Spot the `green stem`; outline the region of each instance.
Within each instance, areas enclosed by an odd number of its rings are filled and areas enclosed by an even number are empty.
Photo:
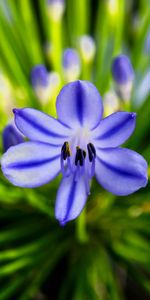
[[[52,48],[52,62],[54,70],[58,72],[62,75],[62,21],[60,20],[56,22],[52,20],[50,20],[50,36]]]
[[[84,61],[83,59],[82,66],[82,79],[85,80],[91,81],[92,79],[92,72],[93,62],[89,62],[89,63]]]
[[[81,243],[86,243],[88,240],[88,235],[86,229],[86,210],[85,208],[77,219],[76,222],[76,234],[77,240]]]

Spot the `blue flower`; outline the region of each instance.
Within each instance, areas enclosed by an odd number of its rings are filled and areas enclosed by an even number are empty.
[[[77,80],[80,74],[81,66],[80,62],[80,58],[77,51],[75,49],[71,48],[68,48],[64,51],[62,60],[64,75],[65,78],[67,82],[72,81]]]
[[[134,75],[134,73],[132,65],[128,57],[124,55],[118,55],[113,61],[112,68],[112,72],[113,78],[116,84],[116,91],[119,97],[126,102],[130,100],[132,91]]]
[[[31,80],[32,86],[36,89],[38,87],[47,87],[48,83],[48,73],[46,67],[43,65],[37,65],[33,67],[31,73]]]
[[[131,81],[132,81],[134,77],[134,73],[132,65],[128,57],[124,55],[119,55],[113,60],[112,69],[112,73],[113,77],[117,84],[126,84]]]
[[[31,82],[35,93],[38,99],[41,103],[42,104],[46,104],[49,98],[50,89],[49,74],[45,66],[41,64],[42,65],[37,65],[32,68],[31,73]]]
[[[81,55],[83,59],[86,63],[89,63],[93,61],[96,51],[96,45],[94,40],[91,36],[87,35],[82,35],[84,36],[81,36],[79,40],[79,44]]]
[[[4,152],[8,150],[10,147],[24,142],[24,139],[22,135],[18,130],[15,125],[11,124],[8,124],[4,129],[2,133],[2,137],[3,147]]]
[[[101,97],[95,86],[89,82],[85,81],[75,81],[64,86],[57,98],[56,104],[58,119],[55,119],[50,116],[32,108],[14,109],[16,127],[31,141],[9,148],[3,156],[1,161],[3,173],[11,183],[18,186],[32,188],[46,184],[54,178],[61,172],[63,176],[56,196],[55,215],[59,222],[63,225],[67,222],[76,218],[81,212],[90,193],[90,185],[92,177],[95,175],[98,182],[107,190],[116,195],[128,195],[147,185],[147,164],[143,157],[131,150],[118,147],[127,140],[132,133],[135,127],[136,117],[136,113],[120,112],[116,112],[102,120],[103,108]]]
[[[48,12],[49,15],[52,20],[56,22],[60,21],[64,13],[65,9],[65,1],[63,0],[47,0]]]

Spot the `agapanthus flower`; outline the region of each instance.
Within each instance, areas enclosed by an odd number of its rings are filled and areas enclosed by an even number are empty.
[[[64,86],[58,95],[56,105],[58,120],[33,108],[14,109],[15,119],[15,123],[17,127],[30,141],[24,143],[10,148],[3,156],[1,162],[3,172],[10,182],[17,186],[31,188],[40,186],[49,182],[53,179],[61,172],[62,178],[56,197],[55,214],[61,225],[76,218],[81,212],[90,193],[90,183],[94,175],[101,186],[115,195],[128,195],[136,191],[147,184],[147,163],[141,155],[131,150],[118,147],[127,140],[132,133],[135,127],[136,117],[136,113],[120,112],[116,112],[102,120],[103,110],[102,99],[97,89],[92,83],[85,81],[75,81]]]
[[[117,91],[120,97],[124,100],[129,100],[130,98],[133,84],[134,74],[133,68],[130,59],[125,55],[122,54],[114,58],[112,65],[112,72],[113,78],[115,82],[117,87]]]
[[[108,91],[108,92],[104,94],[103,98],[104,112],[105,116],[107,116],[119,110],[120,108],[120,104],[119,99],[117,95],[117,94],[112,91]]]
[[[93,59],[95,55],[96,51],[96,47],[94,39],[90,36],[88,35],[84,35],[80,37],[79,42],[80,49],[81,55],[83,59],[86,63],[90,63]]]
[[[49,97],[49,74],[45,66],[41,64],[34,66],[31,71],[31,83],[35,92],[35,93],[37,97],[42,103],[46,103]]]
[[[53,97],[53,94],[54,96],[56,92],[57,90],[58,91],[60,86],[61,82],[61,78],[58,72],[52,71],[49,74],[49,98]],[[57,91],[57,94],[59,93]]]
[[[116,84],[125,84],[130,81],[133,80],[134,76],[134,73],[133,68],[129,59],[126,55],[120,55],[116,57],[115,58],[113,61],[112,68],[112,72],[114,80],[118,83]]]
[[[36,65],[32,68],[31,73],[31,82],[33,87],[36,88],[39,86],[42,87],[46,87],[48,84],[48,72],[45,66],[41,64],[37,65]]]
[[[65,1],[63,0],[47,0],[48,14],[49,12],[50,19],[51,17],[53,21],[57,22],[61,20],[65,10]]]
[[[77,51],[75,49],[71,48],[67,48],[63,53],[62,61],[64,76],[66,81],[68,82],[72,81],[77,80],[80,74],[81,68],[80,58]]]

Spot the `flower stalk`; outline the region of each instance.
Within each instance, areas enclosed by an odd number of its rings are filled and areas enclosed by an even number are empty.
[[[77,217],[76,224],[76,235],[77,239],[80,243],[84,243],[83,244],[88,242],[89,238],[87,231],[86,224],[86,209],[85,207],[78,218]]]

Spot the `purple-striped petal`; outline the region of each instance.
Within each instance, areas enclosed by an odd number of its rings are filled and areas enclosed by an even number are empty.
[[[71,128],[76,128],[84,126],[88,128],[88,129],[92,129],[97,126],[101,119],[103,111],[102,101],[99,93],[95,86],[89,82],[85,81],[76,81],[70,83],[63,87],[57,98],[56,106],[57,108],[58,119],[62,122],[68,124]]]
[[[10,148],[8,150],[3,156],[1,162],[2,170],[6,178],[13,184],[17,186],[26,187],[30,188],[40,186],[47,183],[57,176],[60,171],[60,148],[49,144],[37,142],[26,142]]]
[[[80,177],[78,181],[74,181],[74,175],[71,175],[71,176],[63,178],[57,193],[55,209],[55,214],[57,221],[58,219],[61,225],[65,225],[68,221],[75,219],[81,212],[86,202],[87,196],[85,181],[84,176]]]
[[[99,147],[100,148],[105,148],[116,147],[120,145],[126,141],[130,136],[134,130],[135,129],[136,119],[136,113],[120,112],[116,112],[107,117],[102,120],[98,126],[93,132],[94,142],[95,146]]]
[[[68,136],[71,134],[71,130],[65,125],[62,124],[57,120],[44,113],[32,108],[25,108],[23,109],[15,109],[13,110],[15,115],[15,123],[19,130],[28,138],[34,141],[39,141],[53,144],[58,145],[62,145],[62,144],[64,140],[68,140]]]
[[[98,150],[97,153],[96,165],[95,172],[97,180],[104,188],[114,194],[122,196],[130,194],[136,191],[142,187],[145,187],[147,183],[147,164],[143,157],[137,153],[131,150],[123,148],[109,148],[111,149]]]

